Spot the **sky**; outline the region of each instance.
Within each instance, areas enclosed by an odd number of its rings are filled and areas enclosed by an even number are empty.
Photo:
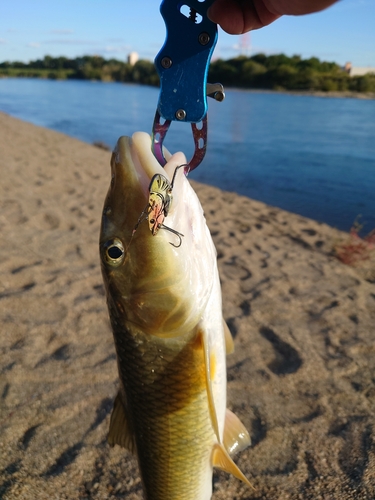
[[[165,25],[159,11],[160,2],[155,0],[4,0],[0,4],[0,61],[28,61],[42,58],[46,55],[75,58],[84,55],[100,55],[104,57],[125,60],[130,52],[136,51],[142,59],[153,60],[165,40]],[[305,58],[315,56],[322,60],[333,61],[341,65],[350,61],[353,66],[375,66],[375,0],[341,0],[332,7],[322,12],[299,17],[285,16],[269,26],[252,32],[246,37],[229,35],[220,30],[214,58],[228,59],[241,54],[250,55],[262,52],[268,55],[282,53],[291,56],[297,54]]]

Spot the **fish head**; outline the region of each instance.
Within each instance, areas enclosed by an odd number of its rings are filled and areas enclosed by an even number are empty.
[[[167,211],[162,210],[163,201],[161,196],[153,197],[150,205],[150,181],[158,174],[169,186],[177,167],[187,162],[183,153],[167,154],[168,162],[163,169],[156,160],[151,150],[151,137],[147,134],[138,131],[131,137],[121,137],[112,155],[111,162],[112,179],[103,209],[100,239],[101,264],[112,324],[137,325],[143,332],[162,337],[177,337],[192,330],[199,323],[211,292],[216,271],[216,252],[204,218],[200,202],[180,168],[176,174],[173,187],[173,196],[169,190]],[[141,221],[147,217],[159,221],[163,220],[163,227],[157,226],[156,230]]]

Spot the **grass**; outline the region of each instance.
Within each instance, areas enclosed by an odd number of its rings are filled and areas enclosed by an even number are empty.
[[[345,264],[356,268],[360,268],[365,279],[371,282],[375,282],[375,229],[362,238],[359,234],[362,226],[356,221],[353,225],[346,239],[335,244],[333,249],[334,253],[338,260]]]
[[[20,68],[0,68],[0,77],[8,77],[12,78],[16,77],[33,78],[58,79],[66,79],[75,72],[72,70],[60,70],[42,69]]]

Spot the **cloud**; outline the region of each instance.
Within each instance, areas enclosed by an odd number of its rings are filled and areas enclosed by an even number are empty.
[[[27,47],[35,48],[39,48],[41,44],[37,42],[31,42],[27,44]]]
[[[70,29],[52,29],[54,30],[50,30],[49,33],[63,35],[69,35],[74,33],[74,31]]]
[[[239,43],[235,43],[235,44],[226,45],[222,44],[218,44],[217,47],[218,50],[221,51],[225,52],[238,51],[241,47]]]
[[[7,42],[5,39],[1,38],[0,39],[0,44],[6,44]]]
[[[97,42],[90,40],[70,39],[51,39],[53,40],[48,40],[44,42],[45,45],[49,45],[47,44],[54,45],[93,45],[97,44]]]
[[[124,45],[120,46],[116,46],[118,47],[110,46],[106,46],[106,47],[101,49],[101,52],[110,53],[117,53],[129,51],[131,48],[131,46],[127,45]]]
[[[122,38],[110,38],[106,39],[108,42],[113,43],[117,43],[122,42],[125,40]]]

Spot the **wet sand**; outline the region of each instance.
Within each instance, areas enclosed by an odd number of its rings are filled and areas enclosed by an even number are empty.
[[[224,316],[235,338],[235,353],[228,357],[228,406],[240,417],[252,435],[252,446],[235,459],[257,489],[253,491],[221,471],[214,476],[214,500],[234,499],[263,500],[375,499],[375,283],[366,270],[347,267],[335,258],[331,249],[347,235],[325,225],[219,189],[192,182],[201,200],[217,248],[222,287]],[[0,499],[70,499],[143,498],[135,459],[125,449],[109,447],[106,440],[113,401],[117,391],[117,369],[99,264],[98,239],[101,211],[110,178],[110,153],[63,135],[18,120],[0,113],[0,225],[1,229],[0,256]]]

